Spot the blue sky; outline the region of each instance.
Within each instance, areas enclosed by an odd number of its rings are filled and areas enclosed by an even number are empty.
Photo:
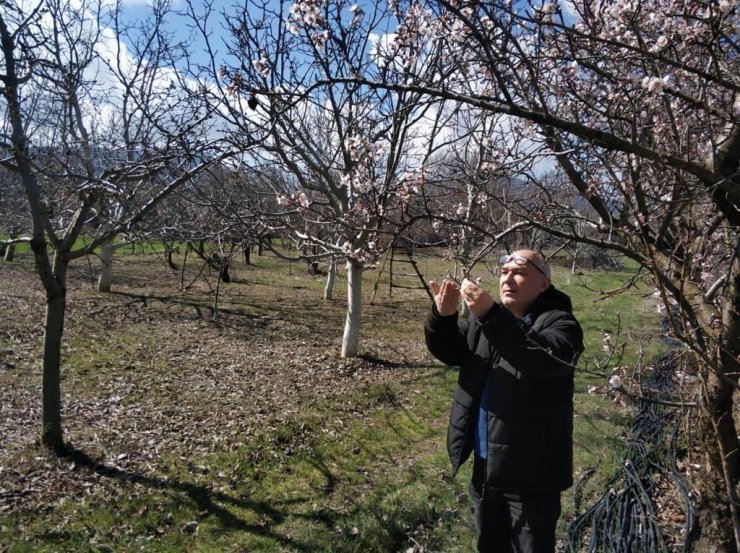
[[[211,47],[223,53],[223,38],[229,38],[223,27],[222,11],[227,11],[235,4],[235,0],[213,0],[213,11],[208,22],[208,29],[212,34]],[[172,11],[167,20],[167,30],[172,33],[178,39],[187,39],[191,33],[192,22],[183,16],[177,15],[177,12],[184,12],[187,7],[185,0],[172,0]],[[123,0],[123,11],[124,21],[130,22],[139,21],[151,16],[151,0]],[[203,63],[207,61],[202,46],[202,40],[197,39],[189,51],[195,62]],[[203,2],[199,0],[192,0],[192,4],[195,10],[200,13],[203,9]]]
[[[224,28],[224,22],[221,12],[235,11],[241,3],[237,0],[213,0],[212,11],[208,24],[208,30],[212,33],[211,40],[211,47],[218,51],[216,62],[217,66],[225,59],[225,48],[223,44],[223,39],[229,39],[228,33]],[[172,13],[169,17],[167,31],[174,33],[176,38],[187,39],[192,31],[192,22],[176,12],[184,12],[188,7],[185,0],[172,0]],[[150,17],[152,0],[123,0],[124,19],[131,22]],[[190,49],[191,61],[196,63],[207,64],[208,60],[202,48],[202,40],[196,38]],[[538,163],[538,172],[546,171],[552,167],[553,161],[550,157],[542,157]],[[202,12],[204,8],[203,0],[190,0],[195,12]],[[369,0],[358,0],[360,4],[369,7]],[[569,2],[561,0],[565,8],[570,8]],[[276,5],[281,0],[268,0]],[[282,0],[287,3],[291,0]]]

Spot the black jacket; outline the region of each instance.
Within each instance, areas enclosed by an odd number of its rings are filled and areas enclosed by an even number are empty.
[[[518,320],[505,308],[497,304],[480,320],[473,316],[459,323],[457,315],[442,317],[433,306],[425,327],[426,343],[431,353],[445,364],[461,367],[450,416],[447,443],[454,474],[473,451],[474,430],[485,381],[490,371],[488,406],[487,485],[493,488],[520,492],[565,490],[573,484],[573,367],[583,349],[583,331],[573,315],[569,297],[551,286],[536,299],[522,319]]]

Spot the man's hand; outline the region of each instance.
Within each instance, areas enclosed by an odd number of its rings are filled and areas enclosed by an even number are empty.
[[[473,282],[465,278],[461,285],[461,289],[462,297],[468,306],[471,312],[478,318],[483,317],[494,306],[495,302],[493,298],[490,294]]]
[[[435,280],[430,281],[430,286],[435,297],[435,303],[438,313],[442,316],[447,316],[454,315],[457,311],[460,295],[460,290],[456,283],[449,279],[445,279],[440,286]]]

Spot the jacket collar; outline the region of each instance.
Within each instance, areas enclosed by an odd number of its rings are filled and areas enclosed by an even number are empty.
[[[530,328],[538,316],[544,312],[556,310],[572,313],[572,303],[570,297],[562,291],[558,290],[551,284],[547,289],[538,296],[528,308],[524,316],[521,320],[523,328]]]

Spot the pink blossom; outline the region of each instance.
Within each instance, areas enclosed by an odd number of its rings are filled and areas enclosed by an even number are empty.
[[[349,10],[353,13],[353,17],[350,25],[353,26],[359,25],[362,21],[364,17],[364,12],[358,4],[354,4]]]
[[[317,33],[311,35],[311,40],[318,50],[323,50],[327,41],[329,36],[329,30],[324,30],[323,32]]]
[[[657,77],[644,77],[642,81],[642,87],[653,93],[657,92],[661,92],[663,90],[664,80]]]
[[[290,26],[290,23],[294,24],[296,29],[301,26],[310,27],[322,26],[324,22],[321,12],[321,7],[325,6],[325,0],[295,0],[289,9],[289,30],[293,31],[294,27]]]
[[[302,192],[301,191],[298,195],[298,201],[299,203],[304,209],[309,207],[310,205],[310,200],[306,194]]]
[[[452,25],[452,31],[450,34],[451,39],[457,42],[463,42],[467,38],[468,34],[468,29],[464,22],[458,19]]]
[[[270,72],[270,61],[267,57],[266,53],[262,52],[260,58],[257,60],[253,60],[252,63],[253,67],[264,77],[269,76]]]

